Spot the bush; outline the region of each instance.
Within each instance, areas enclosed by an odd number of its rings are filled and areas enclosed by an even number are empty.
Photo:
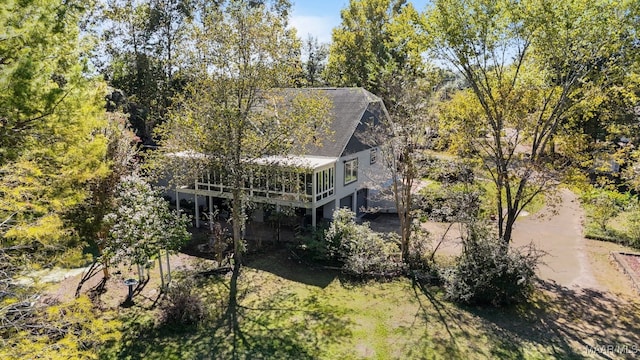
[[[206,317],[206,309],[201,298],[197,294],[191,293],[194,286],[192,281],[184,280],[178,283],[173,283],[169,288],[165,301],[162,302],[160,307],[162,312],[162,323],[172,325],[192,325],[200,322]]]
[[[451,185],[447,184],[436,190],[423,190],[420,204],[421,208],[428,216],[430,220],[440,222],[465,222],[479,217],[481,212],[482,199],[484,194],[481,188],[467,184],[455,184]]]
[[[319,225],[317,228],[311,229],[308,233],[300,234],[296,234],[296,238],[299,244],[294,249],[295,253],[307,261],[318,262],[326,262],[330,260],[325,240],[326,226]]]
[[[445,283],[446,297],[455,302],[466,304],[488,304],[496,306],[513,304],[526,301],[534,291],[535,272],[540,256],[533,248],[526,253],[509,248],[501,241],[486,237],[473,235],[471,239],[465,240],[465,249],[462,255],[458,257],[454,266],[444,271],[443,276]]]
[[[423,163],[423,169],[426,169],[424,175],[430,179],[443,183],[449,184],[462,182],[463,183],[472,183],[474,180],[474,174],[470,165],[462,161],[452,160],[445,160],[432,157],[424,160]]]
[[[631,210],[627,220],[627,232],[629,239],[629,245],[635,248],[640,248],[640,204],[636,204]]]
[[[598,225],[603,232],[607,232],[607,225],[610,220],[616,216],[629,205],[631,199],[631,195],[627,193],[620,193],[616,191],[597,188],[593,188],[589,191],[585,192],[582,196],[582,201],[585,203],[588,217],[592,222]]]
[[[409,248],[408,256],[406,262],[410,269],[413,278],[425,284],[438,285],[442,284],[438,265],[434,259],[434,249],[431,248],[431,240],[428,232],[419,230],[412,233],[412,237]]]
[[[372,231],[366,223],[361,225],[356,223],[352,211],[345,209],[337,209],[333,215],[333,220],[326,233],[325,238],[327,249],[327,254],[332,258],[342,263],[342,270],[349,274],[360,276],[385,276],[394,274],[401,270],[403,265],[400,260],[400,249],[397,235],[393,234],[384,235]]]

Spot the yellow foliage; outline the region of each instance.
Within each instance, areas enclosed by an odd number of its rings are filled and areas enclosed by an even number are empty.
[[[0,301],[0,307],[5,307],[18,302],[18,299],[13,297],[5,297],[1,303]]]
[[[0,359],[98,359],[98,346],[110,341],[117,341],[122,337],[119,329],[122,325],[119,321],[112,318],[110,313],[99,313],[94,310],[90,299],[86,295],[68,303],[50,306],[37,314],[39,323],[46,324],[47,328],[58,329],[55,334],[66,334],[60,338],[51,338],[44,333],[38,333],[20,332],[13,338],[8,339],[0,350]]]

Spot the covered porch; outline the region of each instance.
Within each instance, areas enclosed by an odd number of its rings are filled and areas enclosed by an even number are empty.
[[[263,207],[267,206],[279,213],[283,209],[296,209],[304,211],[304,216],[310,218],[310,225],[315,228],[320,218],[327,217],[325,212],[331,213],[336,206],[335,202],[336,166],[336,158],[305,156],[300,157],[276,159],[272,158],[259,159],[246,179],[241,190],[248,201]],[[176,187],[175,192],[176,209],[181,209],[180,200],[193,201],[194,209],[195,226],[200,227],[203,215],[212,216],[215,208],[220,199],[232,199],[232,189],[230,180],[223,171],[212,170],[195,180],[193,184]],[[264,221],[264,214],[256,213],[254,221]]]

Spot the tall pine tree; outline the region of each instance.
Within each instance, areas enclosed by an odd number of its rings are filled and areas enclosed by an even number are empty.
[[[85,189],[88,181],[107,172],[108,168],[103,159],[107,142],[96,130],[105,126],[104,103],[105,88],[101,82],[88,76],[86,57],[87,43],[80,35],[79,23],[86,9],[84,1],[28,0],[9,0],[0,3],[0,26],[3,30],[0,40],[0,160],[0,221],[3,225],[1,232],[3,247],[36,245],[53,250],[66,249],[72,239],[72,232],[64,223],[64,213],[85,199]]]

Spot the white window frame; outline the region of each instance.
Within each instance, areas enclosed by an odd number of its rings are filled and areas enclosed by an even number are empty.
[[[347,185],[357,181],[358,177],[358,158],[353,158],[355,159],[346,160],[344,163],[344,185]]]

